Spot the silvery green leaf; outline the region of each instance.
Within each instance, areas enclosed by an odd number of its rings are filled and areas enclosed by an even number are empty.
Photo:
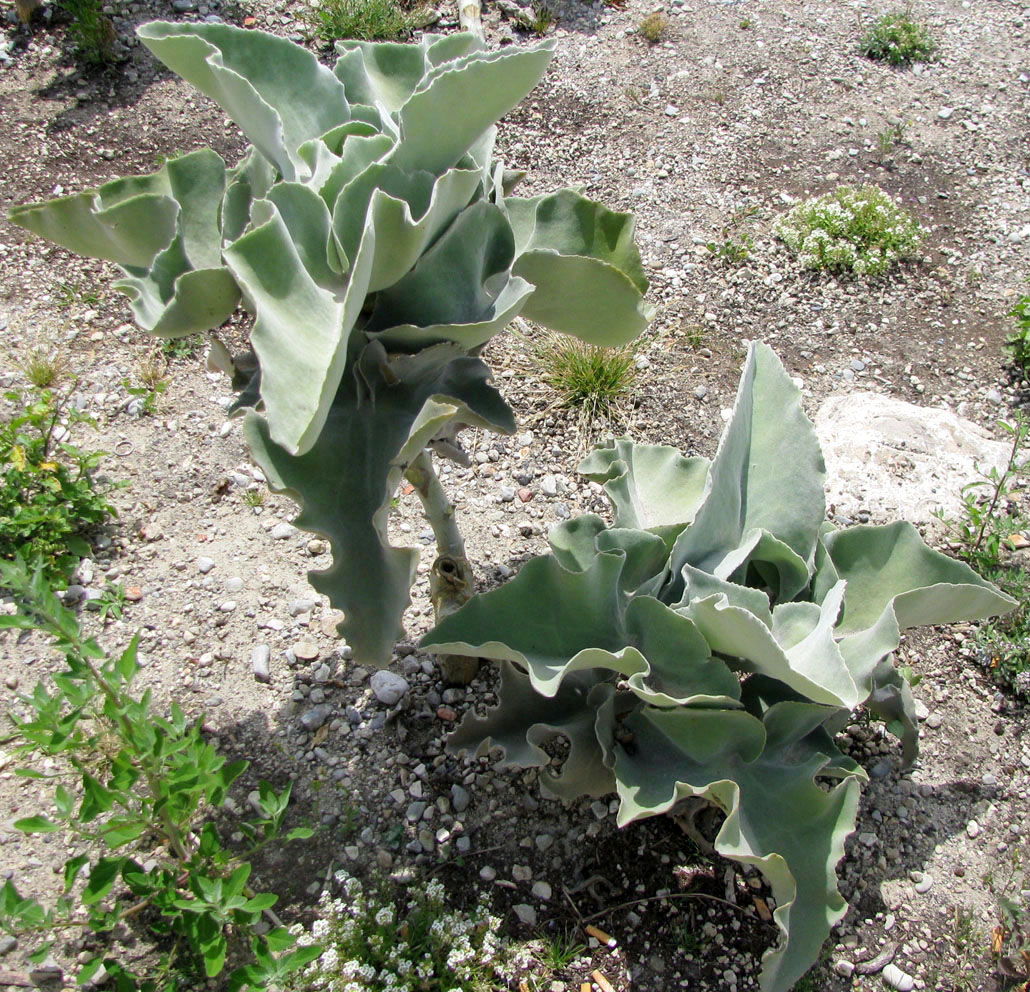
[[[767,709],[762,720],[740,711],[645,708],[622,721],[632,736],[631,743],[606,742],[621,799],[618,821],[620,825],[668,811],[682,798],[699,795],[718,805],[727,815],[714,843],[721,855],[758,868],[768,880],[778,904],[773,916],[782,933],[779,946],[765,955],[760,981],[763,992],[787,992],[813,963],[832,926],[843,916],[847,906],[836,888],[835,866],[844,854],[844,840],[854,830],[859,784],[852,775],[826,792],[814,780],[843,759],[820,728],[834,710],[804,702],[780,702]]]
[[[492,52],[477,52],[439,64],[431,70],[398,112],[401,139],[390,159],[391,163],[404,170],[427,170],[438,175],[453,167],[475,142],[497,121],[522,101],[541,79],[553,55],[555,42],[546,41],[530,48],[510,48]]]
[[[224,250],[225,260],[255,310],[256,320],[251,339],[261,366],[261,394],[273,439],[292,452],[303,453],[314,445],[336,395],[346,363],[351,332],[363,306],[374,252],[374,239],[366,239],[363,250],[353,262],[346,285],[319,283],[330,267],[327,260],[312,262],[315,272],[309,271],[303,259],[313,259],[309,249],[328,229],[325,216],[314,225],[303,255],[278,207],[268,199],[254,206],[257,226]]]
[[[267,476],[271,489],[290,493],[302,506],[295,525],[329,538],[335,563],[326,571],[309,573],[311,584],[346,614],[340,629],[361,663],[381,666],[389,663],[419,556],[415,549],[392,547],[385,532],[390,500],[406,465],[453,421],[506,433],[515,430],[511,412],[489,381],[489,369],[479,360],[466,357],[449,345],[393,359],[386,368],[374,361],[363,363],[361,376],[356,374],[357,358],[352,341],[350,363],[314,445],[301,454],[293,454],[272,439],[268,422],[256,413],[248,414],[244,429],[253,455]]]
[[[448,750],[457,753],[468,751],[480,756],[500,747],[504,755],[499,765],[541,768],[541,784],[551,793],[571,800],[584,795],[603,796],[615,791],[615,778],[604,762],[604,752],[598,740],[597,725],[603,702],[615,693],[614,686],[604,680],[609,673],[593,670],[574,673],[564,680],[553,697],[543,697],[534,690],[527,676],[509,662],[500,662],[501,684],[498,692],[499,704],[480,717],[471,710],[447,742]],[[557,737],[565,737],[569,743],[569,752],[558,773],[550,768],[550,757],[541,746]]]
[[[741,379],[733,412],[710,470],[708,493],[691,526],[681,534],[670,563],[674,577],[686,563],[725,578],[752,560],[769,562],[765,580],[775,579],[780,586],[773,590],[776,599],[792,599],[807,583],[807,565],[814,557],[819,530],[825,516],[824,463],[814,429],[800,406],[800,393],[768,345],[752,344]],[[749,544],[743,559],[736,553]]]
[[[614,510],[614,526],[646,530],[660,528],[676,528],[677,532],[692,521],[704,496],[710,462],[703,457],[684,458],[677,449],[662,445],[642,445],[623,438],[595,449],[580,462],[577,470],[588,479],[602,484]]]
[[[407,350],[450,339],[469,351],[483,344],[512,320],[533,288],[520,279],[510,277],[514,243],[503,213],[495,206],[480,200],[460,213],[447,230],[404,277],[379,293],[366,330],[383,338],[385,344]]]
[[[260,152],[275,164],[286,181],[305,177],[308,167],[297,154],[300,146],[352,118],[343,83],[309,51],[284,38],[222,24],[155,22],[142,25],[137,31],[140,40],[166,65],[219,104]]]
[[[334,238],[341,257],[352,259],[371,231],[380,247],[374,251],[367,289],[369,293],[394,286],[412,268],[423,253],[470,202],[479,184],[478,172],[454,168],[438,178],[426,171],[405,172],[391,165],[374,162],[341,189],[332,207]],[[490,231],[483,213],[484,227],[473,235],[489,241]],[[490,206],[478,201],[474,206],[480,208]]]
[[[517,259],[513,271],[537,288],[524,309],[524,316],[554,330],[575,336],[588,343],[601,346],[623,345],[639,335],[651,320],[652,310],[642,301],[648,285],[633,238],[634,222],[631,215],[613,212],[570,190],[535,198],[508,197],[503,204],[515,233]]]

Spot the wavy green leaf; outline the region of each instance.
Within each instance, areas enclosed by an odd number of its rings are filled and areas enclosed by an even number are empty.
[[[365,363],[361,382],[352,367],[341,383],[316,442],[304,454],[292,454],[272,439],[267,421],[255,413],[248,414],[244,429],[252,452],[275,491],[288,492],[303,506],[295,525],[329,538],[335,563],[326,571],[309,573],[311,584],[346,614],[340,629],[362,664],[387,665],[398,637],[418,556],[416,549],[392,547],[385,532],[390,500],[405,467],[434,438],[455,421],[509,434],[515,426],[509,409],[489,382],[490,371],[480,360],[465,357],[452,346],[440,346],[413,356],[395,358],[386,368]]]
[[[254,32],[223,24],[188,24],[156,21],[137,28],[139,40],[161,61],[220,105],[254,145],[269,160],[275,164],[286,181],[304,177],[308,169],[296,151],[306,141],[316,138],[352,118],[343,83],[308,50],[286,39],[262,32]]]
[[[683,797],[702,796],[722,808],[727,817],[714,842],[721,855],[759,868],[769,883],[778,904],[773,916],[783,935],[779,946],[766,954],[760,979],[763,992],[787,992],[812,964],[835,922],[842,918],[847,906],[837,890],[835,868],[844,853],[844,840],[854,830],[859,784],[853,776],[826,792],[815,783],[815,777],[843,757],[824,748],[829,739],[819,730],[833,709],[806,703],[784,702],[771,706],[761,721],[744,712],[646,709],[627,717],[622,725],[633,735],[630,745],[613,742],[608,747],[621,801],[618,822],[622,825],[670,810]]]

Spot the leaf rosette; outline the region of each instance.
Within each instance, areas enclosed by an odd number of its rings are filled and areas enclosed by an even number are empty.
[[[453,751],[502,749],[506,763],[540,768],[542,786],[562,798],[618,793],[620,825],[662,813],[676,813],[682,800],[702,798],[726,814],[713,845],[722,855],[759,868],[772,888],[781,940],[765,957],[761,980],[765,992],[788,990],[817,958],[821,944],[846,910],[834,873],[855,820],[862,769],[838,749],[832,732],[859,705],[888,720],[902,738],[906,764],[915,759],[918,742],[912,693],[892,662],[904,629],[1006,613],[1015,603],[963,564],[928,548],[909,523],[835,530],[825,519],[824,463],[813,426],[801,409],[800,392],[767,345],[750,347],[733,411],[713,460],[683,457],[676,449],[619,440],[588,455],[579,471],[603,486],[612,505],[613,525],[592,514],[561,524],[550,533],[551,555],[528,562],[514,579],[443,619],[422,642],[430,651],[477,655],[501,662],[500,704],[483,715],[470,714],[449,741]],[[557,771],[542,747],[555,736],[568,739],[568,757]]]
[[[242,304],[254,315],[251,361],[232,366],[254,456],[275,487],[292,492],[303,506],[299,525],[329,537],[336,563],[311,581],[348,615],[343,629],[363,663],[387,665],[407,600],[418,552],[390,546],[384,525],[391,495],[403,472],[427,443],[461,458],[455,435],[465,424],[511,433],[514,416],[488,382],[490,370],[475,356],[519,314],[596,345],[624,344],[642,332],[651,315],[642,298],[648,286],[633,238],[633,220],[569,190],[529,199],[511,195],[519,177],[493,155],[497,121],[538,85],[553,55],[554,42],[487,52],[474,35],[426,36],[419,44],[341,42],[333,69],[287,39],[225,25],[153,22],[139,28],[139,38],[159,59],[218,103],[252,143],[243,159],[231,168],[209,148],[170,160],[152,176],[124,179],[70,197],[13,208],[10,220],[75,252],[116,262],[138,324],[156,335],[171,337],[217,328]]]

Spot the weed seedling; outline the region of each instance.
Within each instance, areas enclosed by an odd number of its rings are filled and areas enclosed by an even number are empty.
[[[665,37],[669,27],[669,21],[662,13],[655,11],[643,18],[638,26],[638,32],[649,44],[657,44]]]
[[[53,388],[61,383],[68,373],[68,363],[62,354],[43,347],[36,347],[31,350],[28,355],[19,365],[21,372],[33,387],[41,390]]]
[[[1006,347],[1015,365],[1025,374],[1030,370],[1030,293],[1021,297],[1009,315],[1016,319],[1016,329],[1007,336]]]
[[[518,22],[520,27],[537,35],[544,36],[556,21],[555,11],[546,3],[536,3],[531,7],[531,12],[520,17]]]
[[[928,61],[933,58],[937,47],[926,28],[914,21],[906,12],[888,13],[875,22],[860,42],[860,52],[867,57],[896,66],[903,66],[918,61]]]
[[[257,488],[247,489],[242,492],[241,498],[245,505],[252,508],[259,508],[263,506],[266,500],[266,490],[256,487]]]
[[[205,338],[203,334],[193,334],[182,337],[163,339],[161,343],[161,352],[165,359],[171,361],[193,358],[203,347]]]
[[[753,242],[750,236],[746,234],[741,237],[739,241],[735,240],[732,235],[726,233],[724,228],[724,240],[720,243],[715,241],[706,243],[706,248],[717,258],[727,264],[741,264],[748,258],[753,247]]]
[[[63,308],[69,308],[76,305],[93,306],[99,304],[99,294],[94,290],[82,290],[79,283],[60,282],[57,286],[57,294],[56,305]]]
[[[889,125],[877,134],[877,144],[881,157],[885,158],[893,154],[897,144],[903,141],[905,128],[903,124],[898,123]]]
[[[542,951],[542,963],[552,972],[560,971],[566,967],[586,950],[586,946],[576,941],[574,933],[565,931],[542,937],[540,942]]]

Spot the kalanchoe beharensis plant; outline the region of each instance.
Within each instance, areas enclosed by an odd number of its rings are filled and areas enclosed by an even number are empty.
[[[1009,611],[1015,603],[962,563],[929,549],[909,523],[836,529],[825,521],[824,462],[813,426],[802,411],[799,392],[767,345],[753,345],[749,353],[731,418],[713,460],[684,457],[673,448],[620,441],[589,454],[579,471],[603,485],[614,508],[613,526],[590,514],[562,524],[550,533],[551,555],[529,561],[513,580],[445,617],[422,643],[433,651],[479,655],[501,662],[500,705],[485,715],[470,714],[449,741],[452,750],[502,748],[507,764],[539,768],[543,787],[564,798],[619,793],[619,825],[668,812],[691,831],[697,807],[710,803],[726,815],[713,843],[718,853],[761,870],[773,892],[781,941],[766,956],[760,984],[765,992],[788,990],[816,960],[822,943],[846,909],[834,872],[855,822],[862,768],[837,748],[833,734],[859,705],[886,719],[902,738],[906,764],[915,760],[918,741],[911,690],[892,663],[903,629]],[[560,736],[570,747],[558,770],[543,746]]]
[[[303,507],[297,525],[329,536],[335,564],[310,579],[346,615],[340,630],[364,664],[388,664],[415,573],[417,550],[391,546],[385,531],[391,496],[404,475],[415,485],[437,537],[439,557],[433,571],[433,601],[442,614],[471,594],[472,578],[453,511],[435,473],[431,454],[463,460],[458,433],[466,425],[509,434],[516,424],[478,353],[518,314],[596,345],[620,345],[639,335],[650,317],[642,298],[648,284],[633,239],[633,221],[569,190],[532,198],[510,195],[519,177],[492,156],[497,122],[540,81],[553,54],[553,43],[488,53],[471,33],[424,39],[419,45],[342,42],[334,69],[285,39],[223,25],[155,23],[139,28],[140,39],[159,59],[220,104],[253,144],[241,162],[230,169],[214,151],[202,150],[171,160],[155,175],[117,180],[96,190],[11,210],[10,220],[79,253],[117,262],[139,326],[168,339],[218,327],[242,304],[255,315],[249,360],[221,358],[240,391],[250,449],[274,489],[291,493]]]

